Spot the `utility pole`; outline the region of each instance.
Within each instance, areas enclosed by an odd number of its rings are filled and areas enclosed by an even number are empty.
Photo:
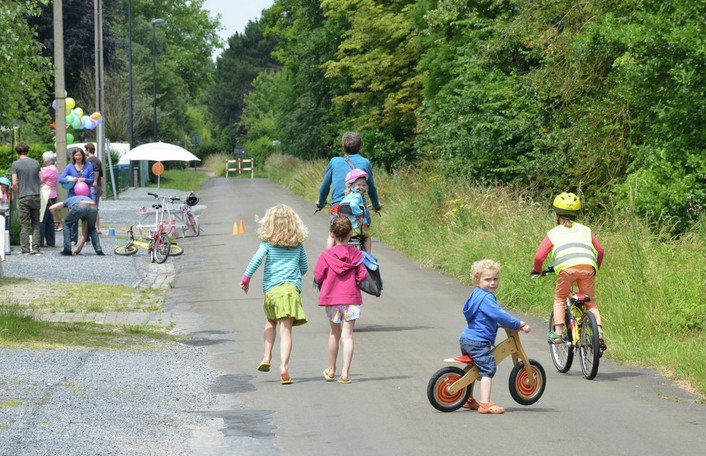
[[[63,0],[53,0],[53,30],[54,44],[55,90],[56,109],[55,110],[55,123],[57,167],[63,171],[67,163],[66,138],[66,118],[64,62],[63,14]],[[64,199],[66,195],[66,191],[60,185],[57,189],[60,194],[60,199]]]

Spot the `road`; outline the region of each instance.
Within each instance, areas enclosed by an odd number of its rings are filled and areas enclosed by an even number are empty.
[[[195,455],[304,455],[332,453],[342,455],[422,455],[464,452],[479,454],[592,454],[653,455],[662,454],[701,455],[706,453],[706,408],[690,395],[653,371],[603,360],[596,380],[584,380],[576,363],[568,375],[556,372],[549,357],[543,320],[522,316],[536,329],[523,339],[529,356],[543,364],[548,378],[545,394],[536,404],[527,407],[516,404],[509,395],[507,383],[511,362],[501,363],[494,381],[493,400],[508,408],[504,415],[491,417],[466,410],[442,414],[431,407],[426,398],[426,385],[431,374],[444,365],[440,360],[456,353],[463,322],[459,310],[470,289],[438,272],[424,268],[378,241],[372,247],[380,261],[385,285],[382,298],[367,297],[355,333],[355,352],[350,385],[324,382],[321,372],[326,367],[328,323],[322,310],[317,309],[311,271],[324,244],[328,216],[313,214],[313,203],[304,201],[266,179],[211,179],[198,195],[208,207],[200,216],[206,233],[189,243],[191,248],[177,264],[177,278],[168,302],[180,327],[198,344],[207,348],[209,366],[221,374],[213,389],[218,395],[218,405],[205,412],[211,419],[211,428],[195,430],[192,446]],[[303,301],[310,323],[294,328],[290,372],[296,383],[286,386],[280,385],[277,368],[267,374],[255,370],[262,356],[262,268],[255,274],[248,296],[237,287],[243,270],[258,245],[254,217],[278,202],[294,207],[311,231],[305,246],[309,257],[310,272],[304,277]],[[233,236],[233,223],[244,220],[247,233]],[[279,352],[276,348],[272,367],[277,365]]]

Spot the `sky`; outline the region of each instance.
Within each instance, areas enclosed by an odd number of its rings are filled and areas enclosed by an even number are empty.
[[[224,28],[219,32],[219,36],[223,39],[225,46],[228,38],[237,32],[243,33],[248,21],[258,19],[261,17],[262,10],[270,7],[276,0],[205,0],[203,8],[209,11],[212,17],[219,13],[221,14],[221,23]],[[217,51],[218,54],[223,51]]]

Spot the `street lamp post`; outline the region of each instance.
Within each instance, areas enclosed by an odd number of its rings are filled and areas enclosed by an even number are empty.
[[[153,36],[152,50],[153,58],[153,140],[154,142],[158,141],[157,112],[157,102],[156,98],[157,94],[157,78],[156,55],[156,34],[155,30],[157,25],[161,25],[165,24],[165,20],[160,18],[155,18],[150,21],[152,26]]]

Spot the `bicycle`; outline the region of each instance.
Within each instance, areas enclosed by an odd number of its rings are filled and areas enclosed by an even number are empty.
[[[588,295],[577,293],[573,290],[566,299],[565,312],[565,324],[561,336],[561,343],[556,344],[549,340],[551,358],[556,369],[561,373],[567,373],[571,367],[574,356],[574,350],[578,349],[582,374],[586,379],[591,380],[597,375],[600,359],[603,353],[599,338],[599,331],[595,314],[585,309],[585,304],[592,299]],[[552,310],[549,321],[549,331],[554,331],[554,311]],[[550,267],[537,275],[542,277],[555,271]]]
[[[198,203],[198,199],[192,191],[186,198],[184,203],[179,205],[179,210],[174,208],[175,202],[181,202],[181,198],[176,196],[163,196],[161,197],[154,193],[147,193],[157,199],[162,199],[162,205],[161,214],[162,220],[166,220],[167,231],[169,235],[174,238],[185,237],[187,229],[191,235],[195,237],[199,236],[202,230],[198,222],[198,218],[191,212],[191,207]]]
[[[546,386],[546,375],[542,366],[538,361],[528,358],[521,343],[518,331],[504,328],[507,336],[505,340],[496,345],[492,352],[497,365],[511,355],[514,366],[509,377],[509,391],[514,401],[522,405],[531,405],[538,401],[542,396]],[[468,400],[472,393],[475,381],[480,379],[478,369],[471,358],[467,355],[462,355],[445,359],[444,362],[465,364],[464,368],[453,366],[444,367],[433,374],[427,385],[427,397],[431,405],[438,410],[444,412],[452,412],[462,407]]]

